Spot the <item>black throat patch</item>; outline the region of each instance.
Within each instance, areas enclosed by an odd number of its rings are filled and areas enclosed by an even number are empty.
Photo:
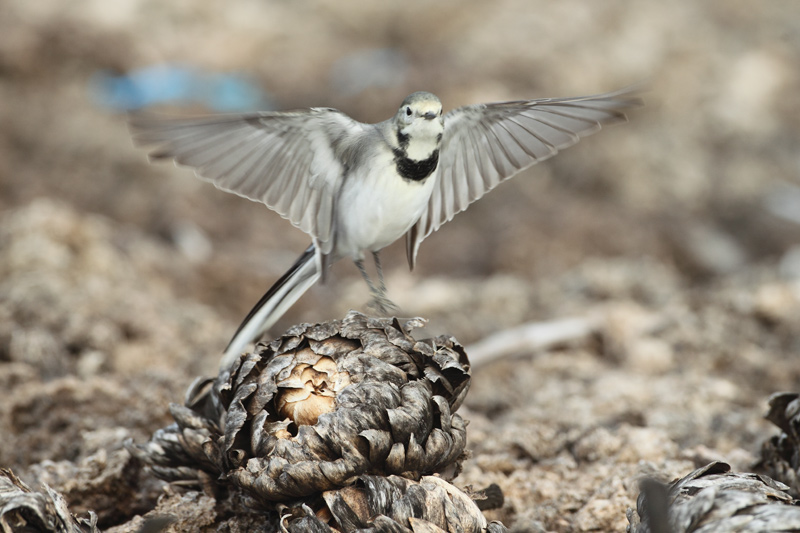
[[[398,173],[403,179],[414,181],[421,181],[428,177],[436,168],[438,164],[439,154],[439,149],[435,150],[428,158],[419,161],[408,158],[406,152],[401,149],[393,149],[394,161],[396,165]]]

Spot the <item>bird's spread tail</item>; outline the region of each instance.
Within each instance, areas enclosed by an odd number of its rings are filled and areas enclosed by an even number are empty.
[[[315,258],[315,248],[313,243],[298,259],[292,267],[268,290],[246,316],[226,348],[220,365],[221,369],[227,368],[244,350],[249,343],[254,341],[271,327],[320,277]]]

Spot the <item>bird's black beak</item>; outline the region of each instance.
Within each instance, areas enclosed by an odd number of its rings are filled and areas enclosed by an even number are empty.
[[[427,120],[432,120],[438,116],[439,115],[433,112],[428,112],[423,115],[423,117]]]

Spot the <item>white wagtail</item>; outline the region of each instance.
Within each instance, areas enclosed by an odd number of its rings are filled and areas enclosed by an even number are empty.
[[[377,252],[405,234],[408,263],[413,270],[419,246],[425,238],[502,181],[600,129],[602,125],[626,120],[625,111],[641,103],[631,89],[593,96],[527,100],[465,106],[443,114],[441,100],[429,92],[415,92],[404,100],[394,117],[377,124],[363,124],[332,108],[317,108],[288,112],[262,112],[175,119],[140,115],[131,117],[130,124],[136,144],[156,147],[149,155],[154,159],[168,158],[195,169],[197,175],[219,188],[267,205],[313,238],[312,244],[267,292],[245,318],[225,350],[222,367],[229,365],[247,346],[268,330],[311,285],[324,275],[330,264],[346,256],[353,260],[369,286],[378,307],[383,310],[390,307]],[[372,252],[378,274],[378,286],[373,285],[362,263],[366,252]]]

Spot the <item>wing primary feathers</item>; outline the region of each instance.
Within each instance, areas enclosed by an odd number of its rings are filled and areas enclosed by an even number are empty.
[[[538,161],[535,152],[531,152],[521,140],[517,137],[512,129],[508,124],[508,121],[498,122],[497,127],[502,129],[506,133],[509,140],[516,144],[517,147],[530,157],[534,161]],[[512,159],[512,163],[517,169],[521,169],[531,163],[531,161],[525,161],[518,157],[519,154],[510,154]],[[513,150],[513,146],[512,147],[510,142],[504,144],[504,148],[506,148],[506,153],[509,154],[509,150]]]
[[[524,115],[518,118],[510,119],[512,120],[540,143],[542,147],[546,149],[546,153],[540,155],[535,153],[528,153],[537,161],[543,160],[556,154],[559,149],[543,136],[534,130],[536,124],[530,127],[523,123],[521,119],[524,118],[530,121],[539,122],[533,118]]]
[[[344,169],[340,150],[330,142],[332,138],[356,143],[365,130],[363,125],[335,110],[314,108],[306,111],[182,118],[155,116],[141,113],[129,115],[129,125],[135,144],[152,147],[150,159],[173,159],[178,165],[192,167],[199,177],[214,184],[218,188],[252,200],[262,202],[327,247],[333,221],[320,218],[336,216],[331,209],[322,210],[312,216],[318,206],[331,204],[331,196],[339,190]],[[318,190],[319,194],[310,194],[307,189]]]
[[[196,132],[178,137],[172,136],[158,140],[141,139],[141,146],[152,145],[158,147],[147,153],[151,159],[158,159],[175,158],[177,154],[181,151],[181,147],[190,146],[192,143],[200,143],[199,147],[206,146],[213,146],[218,141],[227,139],[229,136],[229,132],[225,131],[216,132],[211,134],[200,130]],[[195,148],[188,150],[184,149],[186,154],[191,155],[198,150],[198,145],[195,144]]]
[[[639,97],[640,87],[630,87],[615,92],[581,97],[526,100],[466,106],[452,110],[445,115],[445,131],[440,152],[440,171],[426,210],[408,235],[410,242],[407,249],[416,253],[420,244],[427,236],[498,184],[532,165],[553,155],[607,125],[628,120],[625,111],[643,105]]]
[[[467,180],[467,202],[472,202],[476,197],[480,197],[486,191],[486,184],[481,175],[482,173],[483,164],[478,146],[478,142],[472,130],[468,130],[468,142],[470,148],[471,166],[465,157],[463,171]]]
[[[262,167],[264,159],[264,152],[268,150],[268,144],[263,137],[251,146],[248,151],[242,154],[240,160],[230,168],[219,176],[219,180],[225,180],[231,189],[236,189],[252,191],[254,192],[253,196],[260,197],[258,193],[260,176],[255,170]]]
[[[253,148],[239,141],[230,143],[219,147],[217,153],[213,153],[209,151],[207,160],[199,167],[200,171],[205,177],[226,182],[233,186],[237,181],[236,177],[241,173],[235,171],[245,162],[254,149],[258,149],[258,143],[251,143],[256,146]]]
[[[495,123],[491,127],[487,128],[492,135],[496,142],[495,146],[498,148],[506,163],[514,168],[506,170],[506,166],[504,164],[502,171],[498,170],[501,175],[509,175],[519,170],[519,166],[515,164],[513,157],[508,151],[505,144],[498,131],[499,123]]]
[[[469,185],[468,181],[469,173],[467,166],[467,157],[464,157],[463,179],[453,179],[453,197],[457,205],[466,201],[468,201],[468,193]],[[460,140],[460,149],[466,154],[470,154],[472,150],[469,142],[468,135],[463,135]],[[449,219],[455,214],[448,211],[447,218]],[[453,168],[452,173],[456,172],[456,168]]]

